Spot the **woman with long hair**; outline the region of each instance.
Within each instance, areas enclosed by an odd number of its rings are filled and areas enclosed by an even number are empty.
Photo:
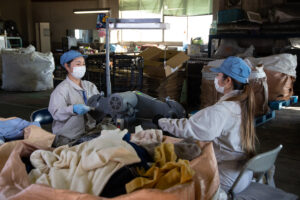
[[[219,68],[210,68],[219,75],[215,78],[215,87],[217,91],[225,95],[214,105],[201,110],[188,119],[172,119],[162,118],[158,120],[158,124],[161,129],[179,137],[187,138],[191,137],[201,141],[212,141],[216,157],[218,164],[221,188],[226,191],[228,191],[237,177],[242,167],[247,160],[255,154],[255,142],[256,138],[254,124],[254,116],[255,104],[253,91],[249,85],[248,80],[251,70],[243,60],[237,57],[229,57],[223,62]],[[241,183],[235,192],[242,191],[250,182],[252,178],[252,174],[249,170],[242,179]]]

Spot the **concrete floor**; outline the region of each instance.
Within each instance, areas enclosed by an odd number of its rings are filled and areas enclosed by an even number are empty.
[[[257,133],[259,140],[259,145],[258,152],[262,152],[267,151],[276,147],[280,144],[282,144],[283,148],[278,157],[276,163],[275,182],[278,187],[292,193],[296,194],[300,197],[300,104],[276,112],[276,118],[264,124],[257,128]],[[51,91],[36,92],[30,93],[6,92],[0,89],[0,117],[9,117],[16,116],[28,120],[30,119],[30,114],[35,110],[49,106],[48,105]],[[49,129],[49,126],[44,128]]]

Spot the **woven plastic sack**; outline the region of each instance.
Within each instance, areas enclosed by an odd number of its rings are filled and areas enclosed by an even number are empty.
[[[16,49],[2,49],[2,85],[2,89],[10,91],[40,91],[54,88],[53,87],[53,72],[55,67],[54,62],[53,56],[51,52],[45,54],[45,53],[36,52],[34,47],[30,45],[26,48]]]
[[[201,104],[200,105],[200,109],[206,108],[206,107],[214,105],[223,95],[223,94],[217,92],[215,88],[214,81],[214,80],[218,73],[210,71],[210,68],[212,68],[212,66],[204,66],[202,70],[202,74],[201,91],[200,100]]]
[[[267,76],[268,89],[269,93],[268,101],[289,100],[293,93],[293,86],[296,79],[297,56],[290,54],[279,54],[271,56],[259,58],[247,58],[251,63],[253,65],[260,65],[258,64],[264,65],[264,70]]]
[[[258,67],[248,66],[251,67],[251,73],[249,79],[249,83],[252,88],[255,95],[255,101],[256,107],[255,112],[255,116],[263,115],[268,112],[269,108],[268,107],[268,89],[267,78],[262,66]],[[216,60],[208,63],[209,66],[203,67],[202,72],[201,95],[200,97],[201,103],[200,109],[206,108],[206,107],[214,105],[223,95],[223,94],[217,92],[214,83],[214,79],[217,75],[217,73],[210,71],[210,67],[219,67],[223,63],[224,59],[219,59],[221,60]],[[246,58],[245,61],[249,66],[250,64]]]

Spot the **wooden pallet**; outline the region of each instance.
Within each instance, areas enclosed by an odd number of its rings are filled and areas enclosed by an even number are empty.
[[[261,125],[267,122],[268,121],[269,121],[275,118],[275,110],[272,110],[270,111],[266,114],[262,116],[255,118],[255,125],[256,127]]]
[[[273,101],[269,102],[269,107],[273,110],[279,110],[283,108],[284,107],[285,107],[298,103],[298,96],[291,96],[289,100],[283,101]]]

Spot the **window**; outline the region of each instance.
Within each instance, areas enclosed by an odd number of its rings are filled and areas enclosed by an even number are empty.
[[[192,16],[176,17],[178,16],[162,16],[162,14],[148,13],[150,12],[142,11],[120,11],[120,18],[159,18],[166,23],[170,23],[170,29],[166,30],[111,30],[111,43],[124,42],[177,42],[190,43],[191,38],[201,37],[204,43],[208,43],[208,39],[210,26],[212,22],[212,15]]]
[[[190,42],[191,38],[201,37],[204,43],[206,44],[208,43],[209,31],[212,22],[213,16],[211,15],[205,15],[201,16],[191,16],[187,17],[188,33],[188,38]]]
[[[162,40],[162,30],[121,30],[121,38],[122,42],[127,42],[131,41],[136,42],[140,41],[151,42],[161,42]],[[120,17],[123,18],[160,18],[161,20],[161,14],[155,14],[143,11],[123,11],[121,12],[120,13]]]
[[[184,43],[187,42],[187,17],[178,17],[166,16],[164,17],[165,23],[170,23],[170,29],[165,30],[164,33],[164,41],[169,42],[174,42],[183,41]]]

